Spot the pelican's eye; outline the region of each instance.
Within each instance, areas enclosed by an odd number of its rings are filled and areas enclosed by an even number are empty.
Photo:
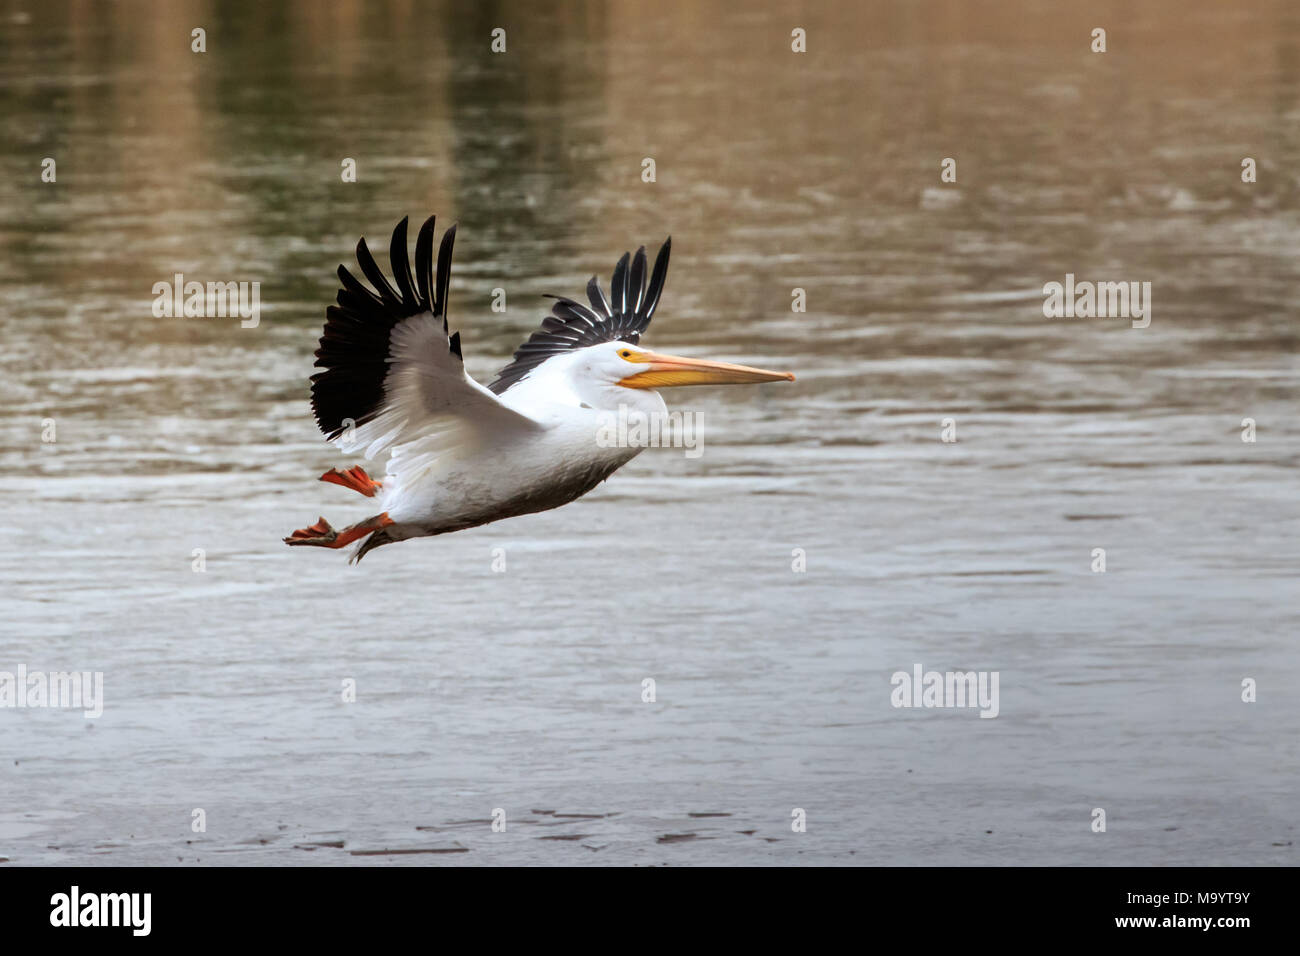
[[[620,351],[620,356],[626,359],[630,358],[632,354],[630,350],[625,349]]]

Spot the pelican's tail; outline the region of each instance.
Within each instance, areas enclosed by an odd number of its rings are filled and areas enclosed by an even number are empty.
[[[354,551],[349,560],[350,565],[359,562],[364,555],[374,548],[400,540],[391,536],[386,529],[379,529],[370,534]]]

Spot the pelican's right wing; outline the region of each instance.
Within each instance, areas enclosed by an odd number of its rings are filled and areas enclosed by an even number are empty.
[[[340,265],[337,305],[327,308],[327,320],[316,354],[316,366],[325,369],[312,376],[312,408],[322,433],[346,452],[362,448],[369,459],[385,449],[419,440],[421,454],[434,456],[455,447],[509,438],[512,433],[542,428],[536,421],[503,405],[494,394],[471,379],[464,370],[459,333],[448,336],[446,311],[454,225],[442,235],[435,274],[433,263],[434,217],[428,218],[417,235],[414,276],[407,250],[407,219],[400,221],[391,238],[390,259],[397,290],[387,281],[362,239],[357,245],[357,259],[363,273],[378,292],[370,290]]]
[[[488,387],[494,394],[501,394],[526,377],[543,362],[560,353],[620,340],[636,345],[647,329],[662,294],[671,250],[671,236],[659,250],[647,287],[647,261],[645,248],[641,247],[635,254],[625,253],[615,266],[611,284],[611,297],[606,299],[597,277],[593,276],[586,287],[591,307],[567,297],[552,296],[556,301],[551,314],[544,319],[541,328],[516,350],[511,363],[502,369]]]

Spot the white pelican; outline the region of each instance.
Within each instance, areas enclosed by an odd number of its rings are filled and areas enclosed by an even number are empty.
[[[597,441],[601,425],[622,408],[628,420],[663,415],[667,409],[656,388],[697,384],[726,384],[794,380],[791,373],[654,353],[638,346],[659,302],[667,271],[671,239],[664,242],[647,281],[645,248],[622,256],[615,267],[608,301],[594,276],[586,287],[590,307],[563,296],[486,389],[464,371],[459,332],[448,336],[447,308],[454,225],[442,235],[435,273],[433,261],[434,217],[428,218],[417,235],[414,276],[407,250],[407,219],[401,221],[393,232],[389,254],[397,289],[387,281],[362,239],[356,248],[360,269],[377,291],[370,291],[340,264],[337,306],[330,306],[314,364],[325,369],[312,376],[312,408],[324,437],[346,452],[363,449],[367,458],[389,451],[385,480],[373,481],[361,467],[327,471],[321,479],[381,500],[382,512],[338,531],[324,519],[283,539],[288,545],[339,548],[364,537],[352,561],[381,544],[456,531],[510,517],[555,508],[584,495],[643,449]]]

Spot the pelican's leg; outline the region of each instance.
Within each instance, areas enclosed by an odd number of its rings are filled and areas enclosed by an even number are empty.
[[[307,545],[325,547],[333,549],[341,548],[373,532],[394,524],[391,518],[385,512],[340,530],[335,530],[322,516],[314,526],[294,531],[292,535],[283,539],[285,543],[291,546]]]
[[[382,482],[372,480],[361,466],[354,466],[342,471],[332,468],[320,477],[321,481],[337,484],[355,491],[369,497],[373,497],[378,489],[382,487]]]

